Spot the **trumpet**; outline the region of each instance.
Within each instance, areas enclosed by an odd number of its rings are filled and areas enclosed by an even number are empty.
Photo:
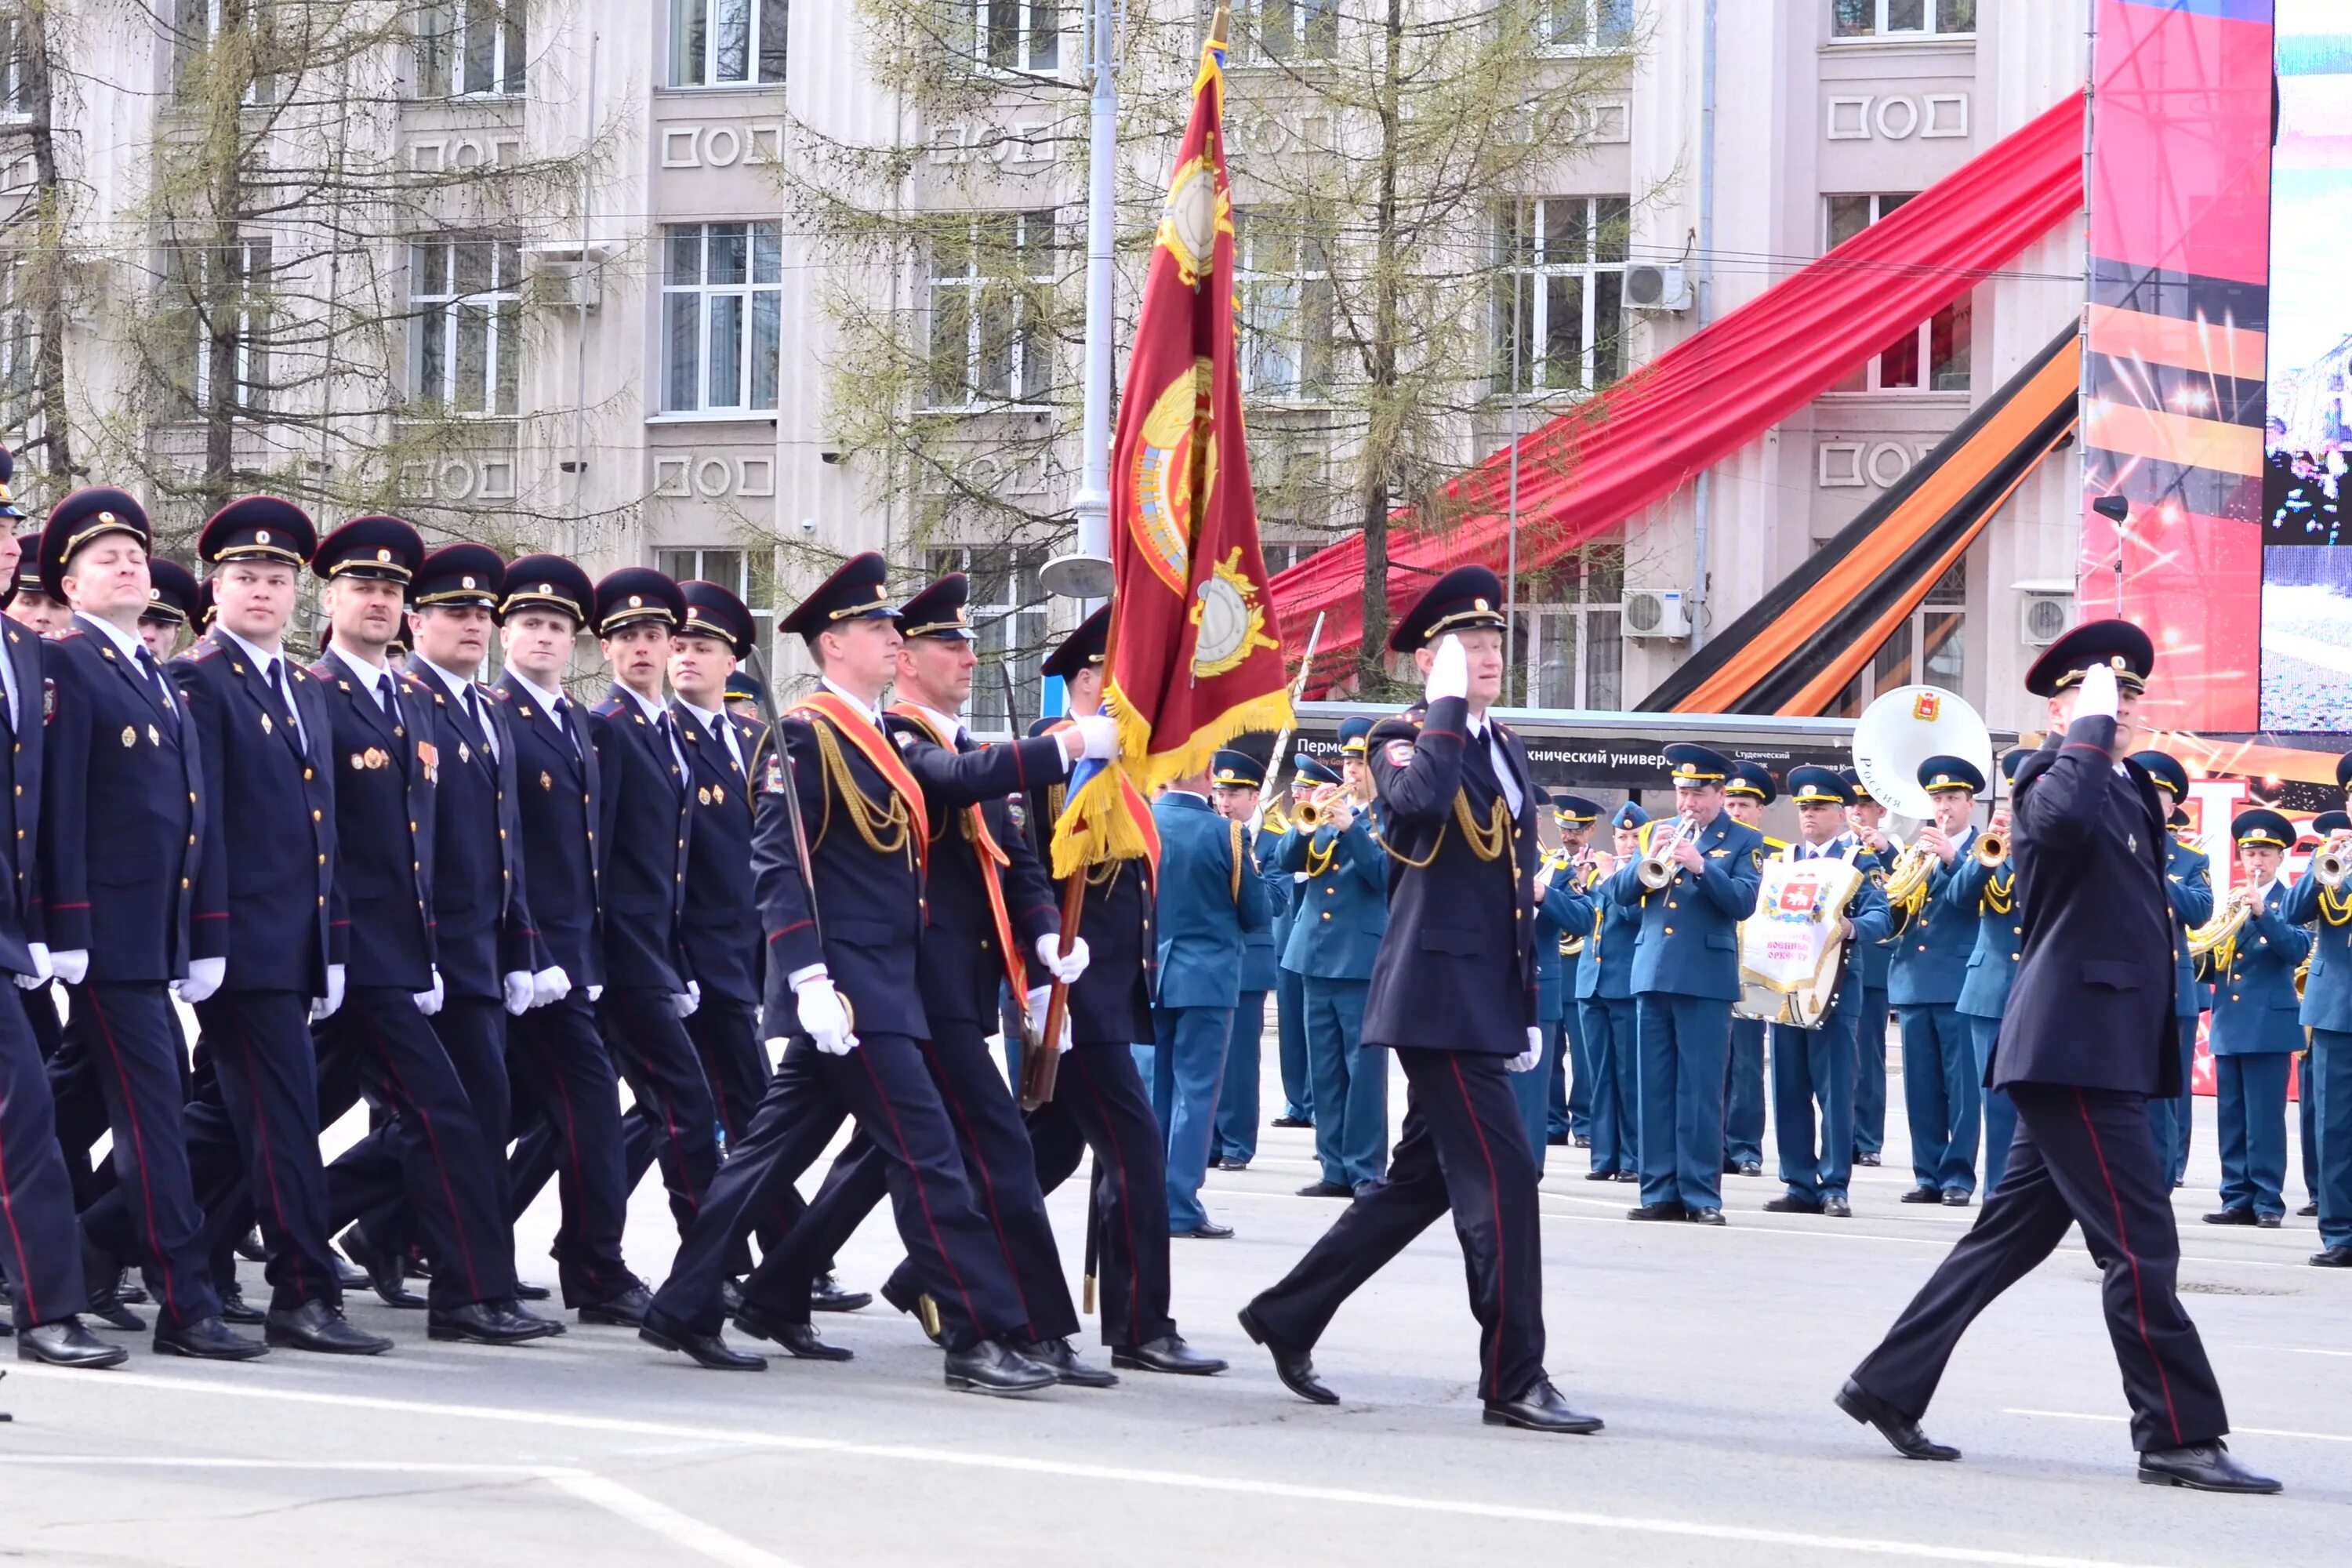
[[[1649,848],[1636,867],[1637,879],[1644,889],[1654,891],[1664,889],[1673,879],[1676,867],[1670,855],[1674,847],[1693,830],[1695,825],[1688,816],[1676,818],[1670,830],[1663,834],[1653,834]]]
[[[2232,894],[2228,903],[2204,924],[2189,931],[2187,936],[2188,950],[2192,960],[2209,960],[2220,955],[2219,962],[2227,964],[2227,955],[2238,933],[2253,913],[2247,889],[2241,888]]]
[[[2339,889],[2352,875],[2352,839],[2342,834],[2336,834],[2311,856],[2310,872],[2323,887],[2332,889]]]
[[[2008,836],[2004,833],[1993,830],[1988,830],[1978,837],[1975,846],[1975,855],[1979,863],[1989,868],[1996,868],[2009,858],[2010,848]]]

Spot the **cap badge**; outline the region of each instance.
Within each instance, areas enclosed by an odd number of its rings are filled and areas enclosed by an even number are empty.
[[[476,587],[476,579],[470,575],[461,577],[461,587],[469,590]]]
[[[628,600],[628,608],[639,608],[643,606],[643,599],[641,595],[632,595]]]
[[[255,541],[256,544],[267,546],[271,543],[271,533],[266,530],[260,530],[256,532]]]
[[[388,548],[380,548],[376,553],[376,561],[380,563],[389,563],[392,559],[392,553]]]
[[[541,595],[548,595],[552,593],[551,585],[546,583],[540,583],[537,587],[537,592]]]

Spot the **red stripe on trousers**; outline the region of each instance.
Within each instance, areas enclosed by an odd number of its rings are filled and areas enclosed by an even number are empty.
[[[262,1161],[272,1209],[277,1219],[281,1239],[289,1242],[286,1250],[295,1277],[298,1292],[305,1289],[299,1247],[292,1246],[290,1227],[287,1226],[284,1207],[275,1177],[273,1154],[268,1142],[267,1116],[260,1113],[257,1105],[254,1119],[256,1137]],[[246,1060],[249,1084],[258,1084],[258,1075],[247,1021],[240,1011],[237,1032],[238,1042]],[[311,1299],[305,1292],[302,1300]]]
[[[368,1026],[371,1037],[377,1042],[385,1068],[410,1110],[414,1110],[425,1133],[444,1192],[451,1220],[467,1275],[467,1284],[475,1300],[481,1300],[478,1289],[478,1274],[471,1259],[469,1244],[464,1233],[461,1215],[429,1116],[421,1107],[401,1076],[395,1057],[372,1022]]]
[[[2095,1127],[2081,1090],[2074,1091],[2080,1113],[2114,1207],[2118,1243],[2130,1264],[2134,1287],[2136,1324],[2144,1346],[2155,1364],[2177,1447],[2184,1443],[2164,1366],[2155,1352],[2146,1324],[2143,1292],[2137,1260],[2129,1245],[2122,1207]]]
[[[1030,1312],[1021,1283],[1014,1255],[1001,1219],[991,1174],[960,1101],[954,1098],[943,1074],[934,1068],[933,1077],[943,1103],[961,1132],[972,1163],[978,1169],[992,1229],[996,1235],[1025,1318]],[[932,1041],[919,1042],[927,1058],[937,1061],[936,1047]]]
[[[18,1261],[12,1274],[24,1296],[28,1323],[37,1326],[41,1321],[37,1302],[32,1292],[30,1266],[14,1213],[13,1197],[6,1177],[5,1151],[5,1144],[0,1144],[0,1214],[6,1217],[9,1237]]]
[[[1113,1164],[1118,1183],[1122,1220],[1127,1237],[1130,1289],[1129,1332],[1139,1333],[1141,1323],[1140,1299],[1140,1262],[1134,1232],[1134,1200],[1121,1147],[1116,1138],[1116,1121],[1108,1113],[1107,1103],[1097,1088],[1091,1069],[1086,1066],[1086,1058],[1073,1051],[1074,1058],[1111,1150]],[[1089,1183],[1088,1204],[1095,1202]]]
[[[1506,1250],[1499,1201],[1499,1182],[1490,1147],[1473,1107],[1456,1053],[1449,1062],[1489,1176],[1490,1201],[1496,1235],[1496,1316],[1493,1343],[1489,1352],[1488,1397],[1497,1399],[1511,1397],[1499,1385],[1499,1357],[1507,1289]]]
[[[116,1068],[119,1083],[131,1122],[134,1150],[139,1163],[142,1204],[147,1220],[146,1240],[150,1243],[165,1291],[165,1304],[175,1325],[180,1320],[170,1265],[161,1247],[152,1245],[158,1235],[152,1202],[151,1180],[142,1131],[127,1073],[122,1067],[120,1047],[108,1023],[95,986],[84,986],[83,993],[89,998],[91,1010]]]
[[[908,1172],[935,1247],[963,1301],[966,1317],[983,1336],[989,1331],[978,1317],[976,1307],[948,1251],[932,1213],[919,1169],[912,1161],[895,1112],[871,1059],[854,1047],[850,1054],[856,1056],[872,1082],[889,1131],[898,1146],[901,1161]]]

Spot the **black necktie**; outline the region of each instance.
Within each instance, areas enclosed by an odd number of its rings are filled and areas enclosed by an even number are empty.
[[[464,690],[467,705],[483,740],[484,750],[495,763],[497,757],[494,733],[488,717],[485,705],[478,690],[469,683]]]
[[[396,718],[394,677],[387,671],[380,676],[377,688],[380,705],[385,715]]]
[[[292,728],[292,732],[299,742],[302,738],[299,710],[296,704],[286,670],[285,661],[281,658],[271,663],[269,683],[282,705],[282,716]]]
[[[178,715],[171,687],[150,651],[142,646],[139,650],[137,657],[143,673],[151,682],[176,728]]]
[[[568,716],[568,702],[559,696],[554,702],[551,710],[557,726],[576,757],[582,755],[577,739],[572,733]]]

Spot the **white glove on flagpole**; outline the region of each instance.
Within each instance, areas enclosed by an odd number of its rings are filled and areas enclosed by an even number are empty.
[[[1467,656],[1456,635],[1448,633],[1441,641],[1433,655],[1424,685],[1424,699],[1431,702],[1449,698],[1466,698],[1468,690]]]
[[[1066,954],[1062,948],[1063,936],[1050,932],[1039,936],[1036,951],[1040,963],[1055,980],[1066,984],[1075,984],[1083,975],[1090,958],[1090,950],[1083,938],[1071,938]]]
[[[1107,715],[1098,713],[1072,720],[1072,728],[1077,731],[1083,742],[1081,757],[1087,760],[1108,761],[1116,759],[1120,752],[1116,721]]]
[[[812,1037],[819,1052],[836,1056],[845,1055],[858,1045],[846,1005],[825,973],[820,973],[803,979],[793,985],[797,1017],[802,1031]]]
[[[1026,1001],[1027,1015],[1032,1031],[1043,1039],[1050,1004],[1051,987],[1038,987],[1028,992]],[[1071,1021],[1069,1010],[1066,1005],[1059,1038],[1055,1044],[1057,1054],[1066,1053],[1072,1048]]]
[[[1507,1059],[1506,1065],[1507,1072],[1518,1074],[1532,1070],[1543,1060],[1543,1040],[1541,1027],[1530,1025],[1526,1031],[1528,1050]]]

